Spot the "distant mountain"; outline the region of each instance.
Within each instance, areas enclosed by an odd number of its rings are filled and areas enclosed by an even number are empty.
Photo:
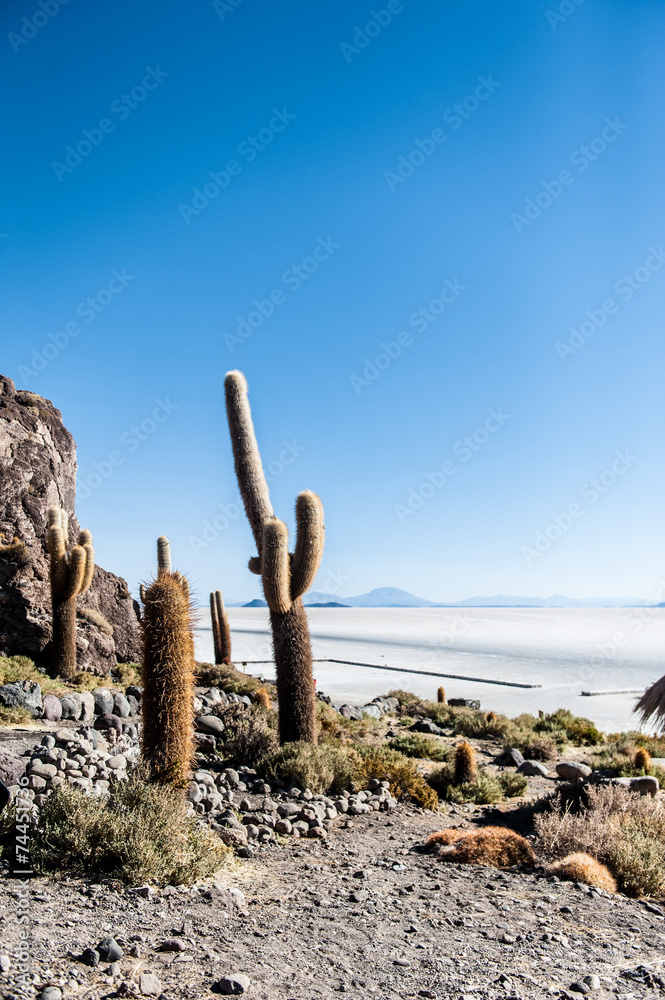
[[[635,597],[591,598],[581,599],[569,598],[563,595],[553,595],[547,598],[505,595],[498,595],[487,597],[476,596],[457,602],[446,603],[430,601],[416,596],[398,588],[385,587],[375,589],[366,594],[340,598],[341,606],[354,607],[530,607],[538,608],[579,607],[633,607],[654,606],[652,602]],[[305,606],[336,605],[329,600],[331,595],[316,591],[310,591],[304,598]]]
[[[305,606],[315,608],[340,608],[349,607],[349,605],[333,601],[329,601],[331,602],[309,603]]]
[[[264,600],[260,599],[255,599],[241,606],[243,607],[254,608],[266,608],[267,604]]]

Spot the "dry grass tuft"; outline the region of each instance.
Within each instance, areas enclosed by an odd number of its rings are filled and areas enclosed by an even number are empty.
[[[99,611],[93,608],[81,607],[77,607],[76,611],[78,616],[83,619],[94,625],[105,635],[111,636],[115,633],[113,627]]]
[[[476,831],[469,832],[449,829],[440,831],[430,836],[426,842],[425,847],[435,853],[440,860],[452,862],[472,864],[501,868],[524,864],[531,865],[535,864],[535,855],[530,843],[514,831],[503,827],[488,826]]]
[[[569,855],[549,865],[546,870],[548,875],[555,875],[563,880],[584,883],[613,893],[617,891],[616,881],[607,867],[588,854],[581,852],[577,852]]]
[[[116,877],[129,884],[189,884],[218,870],[233,854],[212,832],[187,814],[187,805],[183,793],[170,787],[148,783],[146,769],[140,768],[131,773],[127,780],[113,783],[108,797],[93,797],[68,784],[61,786],[44,802],[32,834],[31,863],[39,872],[98,873]]]
[[[19,568],[24,567],[30,563],[31,559],[29,549],[25,543],[15,536],[11,542],[7,543],[0,543],[0,558],[6,561],[14,564]],[[0,538],[5,538],[4,534],[0,534]]]

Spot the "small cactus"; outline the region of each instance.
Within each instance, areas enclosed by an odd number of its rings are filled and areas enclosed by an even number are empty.
[[[319,497],[309,490],[299,493],[296,503],[296,541],[294,554],[288,552],[288,533],[286,525],[274,515],[254,430],[247,393],[247,383],[242,373],[236,371],[227,373],[225,381],[227,414],[239,488],[258,552],[249,562],[249,570],[261,576],[265,598],[270,610],[279,708],[280,743],[301,741],[315,743],[317,738],[316,708],[310,636],[302,597],[311,586],[321,561],[324,542],[323,506]]]
[[[647,774],[648,774],[651,768],[651,757],[648,750],[644,747],[639,747],[635,754],[634,760],[633,762],[635,769],[642,770]]]
[[[456,747],[455,756],[454,769],[456,785],[475,781],[477,777],[477,768],[476,753],[473,747],[467,742],[463,742]]]
[[[162,784],[185,785],[189,777],[193,756],[193,730],[194,656],[193,621],[188,582],[179,572],[170,572],[170,556],[167,539],[159,538],[158,576],[144,589],[143,599],[144,605],[141,623],[143,641],[142,754],[154,780]]]
[[[231,635],[221,590],[210,593],[210,604],[215,660],[215,664],[231,664]]]
[[[254,692],[253,696],[253,700],[255,704],[267,711],[271,711],[273,707],[270,692],[265,687],[261,687]]]
[[[89,588],[93,578],[95,566],[91,531],[80,530],[76,545],[68,547],[68,513],[59,507],[50,507],[47,514],[47,547],[49,554],[49,571],[52,601],[53,629],[52,643],[53,651],[53,666],[56,674],[70,680],[76,673],[76,596]]]
[[[440,686],[437,691],[437,703],[445,705],[446,703],[446,695],[444,687]]]
[[[491,724],[496,722],[498,718],[497,713],[493,711],[489,711],[486,715],[485,722]]]

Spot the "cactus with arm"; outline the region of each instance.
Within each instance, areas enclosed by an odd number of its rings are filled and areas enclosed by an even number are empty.
[[[80,530],[76,545],[68,547],[68,513],[59,507],[50,507],[47,516],[47,547],[49,554],[49,571],[52,601],[53,632],[52,637],[54,671],[63,678],[72,679],[76,672],[76,596],[90,587],[95,567],[91,531]]]
[[[247,393],[247,383],[242,373],[236,371],[227,373],[225,384],[227,413],[239,488],[258,552],[249,562],[249,570],[261,576],[265,598],[269,608],[276,668],[280,739],[282,743],[297,741],[316,742],[316,710],[310,637],[302,597],[311,586],[321,561],[324,541],[323,507],[320,498],[310,490],[299,494],[296,504],[297,535],[294,554],[288,552],[288,531],[285,523],[274,516],[254,430]]]

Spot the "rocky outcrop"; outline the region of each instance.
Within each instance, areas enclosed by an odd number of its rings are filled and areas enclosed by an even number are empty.
[[[61,413],[51,402],[31,392],[17,391],[11,379],[0,375],[0,655],[27,655],[40,666],[50,667],[51,606],[46,547],[46,513],[49,506],[60,506],[68,511],[70,542],[74,542],[80,528],[74,512],[77,461],[75,441],[63,425]],[[90,589],[78,598],[77,641],[77,660],[79,668],[98,674],[108,673],[117,663],[139,661],[140,639],[136,606],[123,579],[97,566]]]

